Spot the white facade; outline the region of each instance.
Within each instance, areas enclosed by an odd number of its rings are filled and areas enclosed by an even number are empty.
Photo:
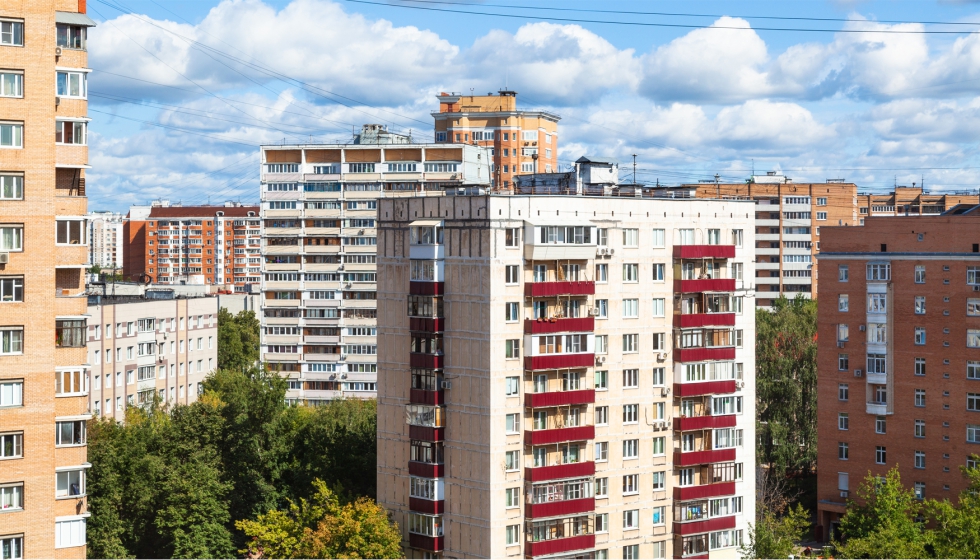
[[[107,212],[92,212],[87,215],[89,227],[89,264],[106,269],[121,269],[123,265],[123,256],[124,244],[123,223],[125,218],[121,213]]]

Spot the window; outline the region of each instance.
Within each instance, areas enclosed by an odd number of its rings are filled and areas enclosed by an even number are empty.
[[[22,175],[0,174],[0,200],[23,200],[23,184],[24,178]],[[1,233],[8,228],[0,228]]]
[[[0,45],[13,46],[23,46],[24,25],[23,21],[16,21],[4,20],[0,22]]]
[[[980,443],[980,425],[973,425],[967,424],[967,437],[966,439],[968,443]]]
[[[608,389],[608,371],[604,370],[596,370],[595,373],[595,388],[598,390],[603,390]]]
[[[604,462],[608,460],[608,442],[595,442],[595,455],[594,460],[597,462]]]
[[[639,385],[638,381],[639,371],[638,369],[627,369],[623,371],[623,388],[637,388]]]
[[[665,265],[662,263],[655,263],[652,265],[653,275],[653,282],[664,282],[664,277]]]
[[[816,205],[819,206],[826,206],[827,204],[827,198],[823,197],[819,197],[815,200],[817,200]]]
[[[506,544],[509,545],[519,544],[519,540],[520,526],[518,525],[508,525],[505,530],[506,538]]]
[[[838,310],[841,312],[847,312],[849,307],[848,302],[848,294],[840,294],[838,300]]]
[[[520,241],[520,228],[505,228],[505,247],[510,248],[515,248],[519,247]]]
[[[85,347],[86,343],[87,326],[85,320],[79,320],[57,319],[55,325],[56,343],[56,347],[62,348],[69,347]]]
[[[839,371],[845,371],[849,370],[849,363],[848,354],[838,354],[838,365]]]
[[[505,455],[505,470],[510,471],[514,471],[519,470],[520,466],[519,463],[520,455],[520,451],[515,450],[513,451],[507,451]]]
[[[23,73],[6,70],[0,72],[0,97],[12,97],[19,98],[23,97]]]
[[[505,490],[505,507],[510,508],[519,507],[520,503],[520,488],[509,488]]]
[[[661,525],[665,524],[665,506],[653,507],[653,525]]]
[[[638,229],[634,228],[623,228],[623,247],[638,247]]]
[[[848,282],[849,278],[849,265],[838,265],[838,276],[839,282]]]
[[[634,424],[638,422],[638,404],[628,404],[623,406],[623,424]],[[635,440],[626,440],[629,441],[637,441]],[[625,441],[624,443],[624,450],[625,448]],[[625,451],[624,454],[625,457]]]
[[[23,328],[6,328],[0,329],[0,354],[18,354],[23,352]]]
[[[838,456],[839,460],[848,460],[849,456],[849,448],[848,443],[844,442],[838,442]]]
[[[665,454],[665,439],[664,435],[659,437],[653,437],[653,456],[660,456]]]
[[[841,401],[849,401],[849,384],[840,383],[838,389],[838,399]]]
[[[597,246],[604,247],[608,246],[608,229],[604,228],[597,228]]]
[[[56,378],[55,393],[58,395],[81,394],[87,392],[86,377],[83,370],[71,370],[67,371],[59,371],[55,373]]]
[[[926,332],[924,327],[914,327],[914,344],[919,345],[926,345]]]
[[[882,446],[876,446],[875,457],[875,462],[878,464],[886,464],[887,455],[886,452],[886,447]]]
[[[608,280],[608,264],[597,264],[595,267],[595,281],[601,283],[606,283]]]
[[[23,557],[23,536],[10,536],[8,537],[0,537],[0,554],[4,560],[21,560]]]
[[[838,341],[847,341],[849,334],[848,324],[839,324],[837,329],[838,333]]]
[[[665,298],[654,298],[652,301],[653,314],[651,315],[654,317],[665,317]]]
[[[980,394],[976,393],[967,393],[967,411],[980,411]]]
[[[838,430],[849,430],[849,422],[848,413],[838,413]]]
[[[974,348],[980,348],[980,330],[976,329],[967,329],[967,347]]]
[[[23,483],[0,485],[0,511],[10,511],[23,509]],[[10,557],[5,549],[3,550],[0,558],[6,559]],[[0,543],[4,543],[1,539]]]
[[[926,314],[925,301],[925,296],[915,296],[914,301],[914,314]]]
[[[515,434],[520,433],[520,415],[516,413],[505,415],[505,425],[506,433],[511,434]]]
[[[719,229],[707,229],[707,241],[709,245],[719,245],[721,242],[721,234]]]
[[[867,273],[866,280],[871,281],[885,281],[890,280],[890,264],[886,263],[871,263],[866,265],[866,271]]]
[[[606,354],[608,351],[608,335],[595,335],[595,354]]]
[[[56,29],[56,35],[57,45],[61,47],[73,49],[83,49],[87,46],[85,44],[86,34],[86,27],[82,26],[69,25],[65,24],[57,24]]]
[[[520,358],[520,339],[509,339],[505,341],[505,358],[510,359],[515,359]]]
[[[666,475],[665,471],[658,471],[653,473],[653,491],[661,491],[665,490],[665,483]]]
[[[87,123],[83,121],[64,121],[60,120],[56,121],[55,142],[62,144],[85,145],[87,142]]]
[[[83,546],[86,544],[86,518],[56,522],[56,548]]]
[[[638,340],[639,334],[624,334],[623,337],[623,353],[634,353],[638,352],[638,346],[639,348]]]
[[[520,280],[519,271],[519,267],[516,265],[507,265],[505,268],[505,283],[511,285],[519,284]]]
[[[87,97],[87,74],[83,72],[67,71],[58,71],[56,78],[56,95],[62,97],[83,99]]]
[[[0,122],[0,148],[23,148],[23,123]]]
[[[639,553],[639,545],[628,545],[623,547],[623,556],[622,556],[624,560],[636,560],[640,558]]]
[[[508,322],[515,322],[519,320],[519,302],[509,302],[505,304],[505,320]]]
[[[826,220],[827,218],[827,212],[816,212],[816,219],[819,220]]]
[[[875,429],[877,434],[887,434],[887,418],[884,416],[876,416]]]
[[[74,470],[60,471],[56,473],[56,498],[77,497],[85,495],[85,471],[81,469]]]
[[[84,445],[86,442],[86,424],[84,420],[72,421],[56,422],[56,446],[65,446]]]
[[[603,498],[608,497],[608,478],[605,477],[601,478],[595,478],[595,495],[597,498],[601,497]]]
[[[926,373],[926,359],[918,357],[914,359],[914,374],[920,376],[924,376]]]
[[[596,425],[607,425],[609,421],[608,416],[608,406],[597,406],[595,409],[595,421]]]
[[[638,299],[623,299],[623,318],[638,318]]]
[[[980,379],[980,361],[967,361],[967,379]]]
[[[661,367],[653,368],[652,372],[653,382],[653,386],[663,386],[664,384],[665,375],[664,374],[665,368]]]
[[[623,476],[622,493],[624,495],[639,494],[639,475],[634,474],[632,475],[627,475]]]
[[[874,354],[868,353],[866,364],[868,374],[876,373],[877,374],[886,374],[886,356],[883,354]]]
[[[57,220],[56,225],[56,243],[60,244],[83,245],[87,244],[86,237],[86,220]]]
[[[652,242],[651,246],[654,248],[665,248],[665,230],[663,229],[656,228],[652,230]]]
[[[638,282],[638,264],[634,263],[623,263],[623,282],[627,282],[631,283]]]
[[[623,529],[628,530],[639,529],[639,510],[628,510],[623,512]]]

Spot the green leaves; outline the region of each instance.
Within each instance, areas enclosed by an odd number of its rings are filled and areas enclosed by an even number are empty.
[[[241,372],[254,367],[258,362],[260,355],[260,323],[256,316],[254,311],[246,310],[233,315],[225,308],[220,308],[218,312],[218,368]]]
[[[810,514],[798,503],[795,509],[789,508],[785,515],[779,515],[774,511],[768,510],[763,512],[762,517],[756,524],[750,526],[748,544],[742,546],[740,552],[744,558],[786,558],[796,553],[797,543],[804,539],[810,528]]]

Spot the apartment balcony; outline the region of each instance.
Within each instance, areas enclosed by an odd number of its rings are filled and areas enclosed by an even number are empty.
[[[410,366],[413,368],[436,369],[441,369],[444,367],[445,357],[443,354],[413,353],[410,354]]]
[[[445,440],[444,432],[445,428],[441,427],[437,427],[413,425],[409,425],[409,433],[410,439],[432,442],[439,442]]]
[[[525,518],[542,518],[590,512],[595,509],[595,497],[560,501],[534,504],[525,504]]]
[[[594,426],[580,426],[576,427],[572,427],[525,431],[524,436],[525,444],[530,445],[542,445],[576,441],[581,441],[594,439],[595,430]]]
[[[585,462],[571,463],[558,465],[538,467],[526,467],[524,470],[524,477],[526,482],[541,482],[551,480],[591,476],[595,475],[595,463],[590,461]]]
[[[673,326],[677,328],[690,328],[720,326],[735,326],[735,313],[697,313],[695,314],[675,314],[673,317]]]
[[[673,489],[673,497],[675,501],[682,501],[734,495],[735,493],[735,482],[721,482],[717,483],[691,486],[675,486]]]
[[[726,279],[723,278],[719,279],[676,280],[674,280],[674,291],[682,293],[724,292],[734,292],[736,284],[735,279]]]
[[[724,394],[736,392],[738,388],[736,380],[723,380],[721,381],[712,381],[688,383],[675,383],[674,388],[675,395],[681,397],[689,397],[714,394]]]
[[[445,468],[443,463],[426,463],[414,461],[409,461],[409,474],[415,476],[430,478],[439,478],[445,476]]]
[[[435,318],[429,317],[409,317],[409,330],[416,332],[425,332],[430,333],[443,332],[445,329],[446,319],[442,317]]]
[[[569,405],[590,404],[595,402],[595,389],[587,389],[585,390],[557,391],[538,393],[525,393],[525,405],[532,408],[549,407]]]
[[[595,357],[594,353],[580,353],[576,354],[558,354],[539,356],[526,356],[524,359],[524,368],[527,370],[543,370],[593,367],[595,362]]]
[[[673,258],[678,259],[700,259],[704,258],[723,259],[735,258],[735,245],[673,245]]]
[[[889,413],[887,403],[867,402],[866,405],[866,413],[876,415],[888,415]]]
[[[736,523],[735,516],[728,516],[689,522],[679,522],[675,521],[673,526],[674,534],[684,536],[710,532],[734,528]]]
[[[735,347],[715,347],[713,348],[697,348],[675,349],[673,352],[675,362],[694,362],[714,360],[735,360]]]
[[[444,500],[429,500],[418,498],[410,497],[409,502],[409,509],[414,512],[436,515],[443,514],[445,511],[445,504]]]
[[[674,451],[674,466],[688,466],[713,463],[728,462],[734,461],[736,457],[736,450],[733,448],[729,449],[724,449],[701,451],[692,451],[688,452]]]
[[[587,550],[595,547],[595,535],[582,535],[564,538],[525,543],[525,555],[532,557],[564,553],[579,550]]]
[[[887,374],[883,373],[875,373],[867,372],[866,377],[867,383],[872,384],[882,385],[887,384]]]
[[[720,415],[716,416],[708,415],[703,416],[685,417],[674,417],[674,429],[681,431],[690,431],[708,429],[734,427],[737,423],[737,417],[734,415]]]
[[[435,406],[437,406],[445,404],[444,392],[440,390],[431,391],[411,388],[410,391],[410,402],[414,404],[425,404]]]
[[[410,295],[444,295],[444,282],[436,282],[410,281]]]
[[[411,548],[415,548],[432,552],[439,552],[443,550],[443,542],[444,536],[434,537],[412,533],[409,533],[409,544]]]
[[[538,320],[532,320],[528,319],[524,321],[524,334],[543,334],[563,332],[592,332],[594,329],[594,317],[586,317],[584,318],[562,318],[551,320],[544,319]]]
[[[534,282],[525,284],[524,293],[526,297],[547,297],[563,295],[595,295],[595,283],[592,281],[557,281],[555,282]]]

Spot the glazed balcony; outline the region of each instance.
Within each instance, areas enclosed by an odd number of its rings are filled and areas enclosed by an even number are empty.
[[[435,427],[411,425],[409,427],[409,434],[411,439],[433,442],[438,442],[445,441],[444,428],[440,427]]]
[[[525,393],[525,405],[532,408],[549,407],[569,405],[590,404],[595,402],[595,389],[586,389],[584,390],[558,391],[535,393]]]
[[[544,319],[534,320],[528,319],[524,321],[524,334],[545,334],[563,332],[590,332],[594,331],[594,317],[585,317],[583,318],[560,318],[552,320]]]
[[[695,313],[693,314],[675,314],[673,317],[673,327],[680,328],[713,327],[714,326],[734,326],[735,322],[735,313]]]
[[[675,535],[679,535],[684,536],[723,530],[728,529],[733,529],[735,526],[735,517],[732,515],[723,517],[719,517],[696,521],[682,522],[675,521],[673,528]]]
[[[536,356],[525,356],[524,363],[525,370],[543,370],[593,367],[595,362],[595,354],[591,353],[563,354],[556,354]]]
[[[595,535],[581,535],[564,538],[553,539],[535,542],[526,542],[525,547],[525,555],[532,557],[564,553],[579,550],[587,550],[595,547]]]
[[[689,466],[712,463],[731,462],[735,460],[736,451],[733,447],[729,449],[724,449],[700,451],[691,451],[687,452],[677,451],[674,452],[674,466]]]
[[[724,292],[734,292],[736,284],[735,279],[706,279],[674,280],[674,291],[682,293]]]
[[[430,478],[439,478],[445,476],[445,468],[443,463],[427,463],[415,461],[409,461],[409,474],[415,476]]]
[[[738,388],[736,380],[719,380],[721,381],[689,382],[675,383],[674,390],[675,395],[679,397],[689,397],[716,394],[724,394],[736,392]]]
[[[410,281],[410,295],[443,295],[444,291],[444,282],[436,282]]]
[[[443,550],[443,536],[435,537],[411,533],[409,535],[409,544],[411,548],[419,549],[434,552],[439,552]]]
[[[737,417],[734,415],[718,415],[716,416],[708,415],[703,416],[683,417],[674,417],[674,429],[681,431],[690,431],[708,429],[736,427]]]
[[[729,259],[735,257],[735,245],[673,245],[673,258],[678,259],[703,259],[707,258],[716,259]]]
[[[445,504],[444,500],[429,500],[413,497],[409,497],[409,508],[411,511],[433,515],[439,515],[445,513]]]
[[[409,331],[420,332],[435,333],[444,331],[446,319],[442,317],[430,318],[432,317],[409,317]]]
[[[410,353],[410,365],[412,368],[433,369],[442,369],[444,366],[445,356],[441,353],[437,354],[423,353]]]
[[[578,426],[573,427],[533,430],[525,431],[525,444],[530,445],[542,445],[566,442],[581,441],[594,439],[595,430],[594,426]]]
[[[735,482],[721,482],[717,483],[688,486],[675,486],[673,489],[673,497],[675,501],[682,501],[734,495],[735,493]]]
[[[538,482],[571,478],[591,476],[595,475],[595,463],[591,461],[585,461],[583,462],[563,464],[559,465],[536,467],[525,467],[524,474],[525,481],[532,482]]]
[[[735,360],[735,346],[729,347],[707,347],[693,348],[675,349],[673,352],[675,362],[691,362],[710,361]]]
[[[423,404],[436,406],[445,404],[445,399],[443,390],[436,390],[432,391],[412,388],[410,391],[410,402],[414,404]]]
[[[595,283],[592,281],[555,281],[553,282],[536,282],[526,283],[524,293],[526,297],[542,297],[584,295],[595,295]]]
[[[534,504],[525,504],[525,517],[530,518],[542,518],[590,512],[595,509],[595,497]]]

